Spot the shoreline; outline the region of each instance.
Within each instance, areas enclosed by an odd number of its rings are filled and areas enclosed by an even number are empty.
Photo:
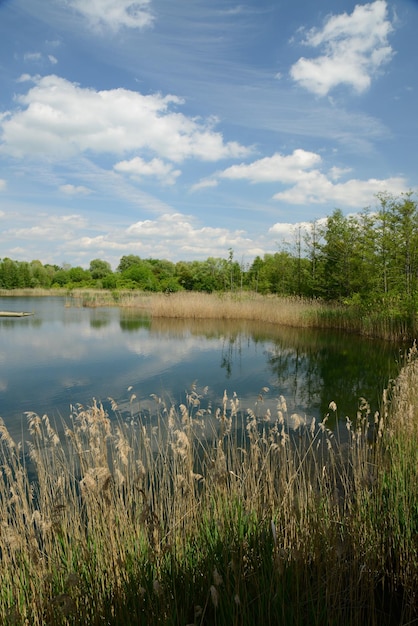
[[[0,290],[0,298],[27,297],[65,297],[65,307],[83,307],[87,308],[116,307],[144,312],[155,318],[160,317],[190,319],[244,320],[293,327],[319,329],[332,329],[367,337],[412,345],[417,336],[418,328],[418,315],[414,313],[408,315],[380,306],[376,301],[376,307],[365,310],[360,306],[329,302],[295,296],[262,295],[258,293],[249,291],[215,292],[210,293],[193,291],[165,292],[99,290],[88,289],[60,290],[32,289]]]

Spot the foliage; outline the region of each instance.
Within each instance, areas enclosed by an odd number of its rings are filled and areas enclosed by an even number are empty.
[[[207,293],[250,290],[263,294],[319,298],[348,307],[357,315],[369,320],[372,328],[371,309],[380,311],[382,319],[402,319],[407,324],[407,336],[414,336],[417,328],[418,248],[418,206],[411,191],[396,198],[386,193],[378,194],[379,208],[374,210],[367,209],[347,217],[337,208],[325,221],[321,220],[308,224],[303,235],[301,226],[295,229],[293,243],[276,252],[257,256],[249,266],[235,261],[233,250],[229,248],[227,258],[208,257],[205,261],[181,261],[176,263],[159,259],[145,259],[133,254],[123,255],[114,273],[108,262],[100,259],[91,260],[89,270],[78,267],[42,265],[41,261],[21,262],[5,258],[0,261],[0,289],[64,287],[70,290],[79,287],[101,288],[118,290],[129,289],[155,292],[198,291]]]

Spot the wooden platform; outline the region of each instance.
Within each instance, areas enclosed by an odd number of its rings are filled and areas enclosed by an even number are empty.
[[[29,312],[9,311],[0,311],[0,317],[24,317],[33,315],[34,313]]]

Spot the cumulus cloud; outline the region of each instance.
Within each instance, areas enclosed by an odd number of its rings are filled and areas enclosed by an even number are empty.
[[[246,180],[252,183],[277,183],[288,188],[276,193],[273,198],[289,204],[298,205],[337,203],[342,206],[353,207],[363,207],[372,201],[375,194],[385,190],[395,195],[406,191],[406,181],[401,177],[394,177],[386,179],[371,179],[367,180],[351,179],[342,182],[338,181],[351,170],[332,166],[328,172],[321,171],[322,159],[318,154],[300,149],[296,149],[289,155],[284,155],[277,153],[270,157],[266,157],[247,164],[234,165],[218,173],[218,178],[234,180]]]
[[[311,222],[302,221],[297,223],[280,222],[274,223],[268,230],[269,234],[279,235],[284,238],[289,238],[293,235],[299,230],[305,231],[306,232],[311,230],[312,226]],[[326,224],[327,218],[321,218],[315,221],[317,225],[321,225],[323,226]]]
[[[68,4],[86,19],[93,28],[99,29],[104,28],[116,31],[123,27],[138,29],[142,29],[152,25],[154,18],[151,9],[151,0],[67,0]]]
[[[144,95],[138,92],[125,89],[98,91],[82,87],[56,75],[33,77],[34,85],[27,93],[16,97],[21,108],[0,118],[2,133],[0,151],[17,157],[30,156],[52,156],[56,159],[69,157],[83,153],[105,153],[119,155],[143,150],[154,152],[161,158],[179,162],[192,157],[207,161],[248,155],[251,150],[235,142],[225,142],[221,133],[214,130],[214,120],[199,121],[179,113],[175,108],[184,102],[176,96],[156,94]]]
[[[226,228],[217,228],[206,226],[196,226],[192,217],[179,213],[167,213],[154,220],[144,220],[136,222],[129,227],[126,232],[130,236],[139,238],[143,241],[148,238],[153,239],[157,236],[159,240],[174,241],[178,242],[179,249],[184,250],[197,250],[201,248],[207,249],[211,256],[216,256],[215,252],[210,253],[210,250],[227,250],[228,247],[232,247],[239,242],[240,246],[245,242],[250,243],[251,239],[245,237],[245,231],[241,230],[232,231]]]
[[[341,84],[349,85],[360,94],[370,86],[372,78],[393,57],[393,51],[388,42],[388,37],[394,28],[388,18],[387,4],[385,0],[377,0],[366,5],[356,5],[351,14],[345,13],[328,17],[322,29],[313,29],[308,32],[303,43],[309,46],[320,49],[324,53],[314,58],[309,59],[302,57],[291,67],[290,74],[293,79],[309,91],[321,96],[327,95],[332,89]]]
[[[245,255],[248,259],[265,251],[258,243],[253,235],[249,236],[245,230],[237,230],[220,227],[216,228],[202,224],[192,216],[177,212],[178,213],[166,213],[154,219],[146,219],[135,222],[125,229],[115,229],[111,231],[93,236],[82,236],[72,241],[74,251],[83,251],[90,259],[106,252],[107,259],[111,256],[116,266],[120,256],[127,253],[137,254],[144,258],[164,258],[172,260],[183,260],[205,258],[209,256],[225,258],[228,250],[231,246],[238,256]],[[271,247],[274,249],[274,240]]]
[[[85,218],[76,214],[59,216],[53,215],[44,215],[34,216],[36,223],[22,227],[13,227],[3,232],[7,239],[11,237],[27,240],[33,243],[36,240],[44,241],[71,240],[79,230],[86,227],[87,223]]]
[[[302,175],[303,171],[308,170],[321,162],[321,157],[315,153],[306,151],[302,149],[296,149],[292,154],[287,156],[277,153],[270,157],[266,157],[249,164],[244,164],[234,165],[228,168],[218,175],[222,178],[226,178],[234,180],[246,179],[253,183],[282,181],[280,182],[294,182]]]
[[[64,184],[66,185],[61,185],[59,188],[62,192],[68,195],[86,195],[91,193],[90,189],[84,186],[77,186],[70,184]]]
[[[352,179],[345,182],[335,183],[324,174],[316,170],[311,172],[291,188],[275,194],[274,199],[291,204],[314,204],[333,203],[341,206],[358,208],[367,206],[372,202],[376,194],[380,192],[387,192],[398,195],[407,190],[406,180],[401,177],[394,177],[386,179],[370,179],[366,180]]]
[[[132,158],[134,159],[122,161],[114,165],[114,169],[119,172],[128,174],[134,178],[151,177],[156,177],[164,183],[167,184],[174,184],[178,176],[181,176],[181,171],[173,168],[171,164],[165,162],[159,158],[155,158],[147,162],[140,157]]]

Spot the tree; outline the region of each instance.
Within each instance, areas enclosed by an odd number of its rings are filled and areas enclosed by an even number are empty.
[[[68,272],[68,276],[71,283],[81,283],[90,281],[91,277],[89,270],[84,269],[79,266],[69,268]]]
[[[321,286],[323,275],[323,263],[321,263],[321,246],[323,242],[324,232],[324,227],[319,220],[311,222],[304,235],[304,243],[308,261],[309,259],[309,278],[307,278],[306,289],[306,295],[311,296],[317,296],[321,295]]]
[[[139,260],[141,261],[132,264],[126,269],[122,273],[123,280],[131,281],[136,288],[149,291],[158,291],[158,283],[153,273],[151,264],[147,261]]]
[[[2,260],[0,267],[0,287],[4,289],[12,289],[18,286],[18,272],[16,262],[7,257]]]
[[[99,259],[95,259],[90,262],[89,270],[92,278],[96,280],[102,279],[110,274],[112,274],[112,270],[110,264],[106,261]]]
[[[30,263],[31,279],[31,287],[40,287],[49,288],[52,283],[52,277],[55,270],[50,266],[45,266],[38,260],[34,260]],[[52,273],[50,270],[51,267]]]
[[[131,254],[129,255],[125,255],[121,257],[119,264],[117,268],[117,271],[122,273],[129,269],[131,266],[140,264],[142,260],[141,259],[140,257],[136,255]]]
[[[352,253],[356,235],[356,229],[354,223],[345,217],[340,209],[336,209],[327,220],[324,236],[325,242],[321,247],[321,254],[324,265],[323,285],[323,289],[325,297],[330,300],[337,300],[347,297],[353,292],[352,285],[353,275],[352,258]]]

